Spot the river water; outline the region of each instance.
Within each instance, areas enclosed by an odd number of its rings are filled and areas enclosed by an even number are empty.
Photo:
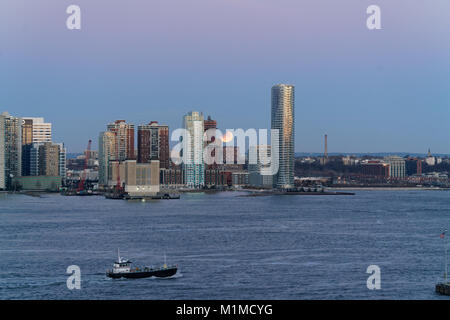
[[[354,196],[288,196],[242,197],[243,193],[235,192],[183,194],[179,200],[163,200],[148,202],[128,202],[120,200],[108,200],[101,197],[67,197],[51,194],[34,197],[17,194],[0,194],[0,299],[447,299],[434,293],[434,284],[442,278],[444,267],[444,240],[439,237],[443,229],[450,226],[450,195],[448,191],[358,190]],[[111,268],[118,247],[121,251],[121,255],[140,265],[162,265],[166,254],[168,263],[177,263],[180,269],[175,277],[167,279],[112,280],[105,276],[105,270]],[[81,271],[81,290],[68,290],[66,268],[71,265],[78,265]],[[378,265],[381,271],[381,290],[368,290],[366,282],[370,274],[366,273],[368,265]]]

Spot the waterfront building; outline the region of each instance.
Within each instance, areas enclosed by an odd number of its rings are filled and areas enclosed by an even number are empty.
[[[21,177],[14,178],[14,185],[18,186],[21,190],[26,191],[47,192],[49,191],[56,192],[60,190],[62,181],[61,177],[57,176],[23,176]]]
[[[67,170],[67,150],[65,147],[64,143],[56,143],[57,146],[58,144],[59,150],[59,175],[60,175],[62,179],[65,179],[66,178]]]
[[[60,161],[59,152],[59,145],[50,142],[46,142],[39,145],[39,176],[59,176],[60,174],[59,165]]]
[[[22,147],[22,176],[30,176],[31,174],[31,154],[33,146],[33,143],[29,143],[31,144],[23,144]]]
[[[407,157],[409,158],[405,159],[405,175],[408,176],[417,175],[421,175],[422,173],[422,159],[417,158],[413,157]]]
[[[116,150],[116,135],[110,131],[100,132],[99,138],[98,149],[99,173],[99,185],[105,186],[108,185],[109,177],[109,165],[110,161],[116,160],[117,151]]]
[[[27,172],[27,176],[39,176],[40,172],[39,171],[39,148],[42,143],[34,143],[29,146],[29,150],[27,147],[27,152],[29,152],[29,162],[27,163],[27,167],[29,168]]]
[[[184,174],[182,169],[181,166],[173,166],[170,168],[160,168],[160,183],[161,187],[168,188],[176,188],[181,187],[185,185],[184,180]]]
[[[63,143],[52,144],[52,123],[46,123],[42,117],[23,117],[22,122],[22,176],[35,176],[39,175],[52,176],[60,176],[65,179],[66,171],[66,150]],[[43,163],[44,159],[48,159],[48,163]],[[41,156],[40,156],[35,152],[41,152]],[[58,158],[57,165],[55,162],[57,157]],[[41,160],[41,164],[35,162]]]
[[[385,178],[389,177],[390,173],[390,165],[380,160],[368,160],[361,163],[362,169],[362,174],[365,176],[381,178]]]
[[[243,187],[249,185],[249,176],[248,172],[242,171],[240,172],[232,172],[232,183],[233,187]]]
[[[22,176],[52,176],[64,179],[66,178],[67,151],[63,143],[41,142],[39,143],[34,143],[30,145],[24,146],[24,150],[28,153],[27,157],[28,161],[25,166],[27,169],[27,173]]]
[[[116,137],[115,141],[116,145],[115,149],[116,153],[115,158],[120,161],[129,160],[134,160],[136,157],[135,152],[134,141],[135,129],[133,124],[127,124],[125,120],[116,120],[115,122],[107,125],[107,130],[114,133]]]
[[[109,177],[110,175],[109,185],[113,186],[117,184],[117,180],[120,180],[121,185],[130,196],[149,196],[156,195],[160,189],[160,175],[159,160],[152,160],[148,163],[139,163],[135,160],[126,160],[121,162],[115,161],[110,161],[109,166]]]
[[[138,163],[147,163],[153,160],[160,160],[160,168],[169,168],[169,159],[170,161],[169,152],[169,129],[167,125],[159,125],[157,121],[153,121],[146,125],[142,125],[138,126],[138,158],[137,156]]]
[[[397,156],[390,156],[385,158],[385,162],[389,164],[389,176],[392,178],[404,178],[406,170],[405,169],[405,159],[401,157]]]
[[[211,129],[215,131],[217,128],[217,121],[212,119],[211,120],[211,116],[207,116],[209,117],[204,121],[204,131],[207,135],[204,147],[214,142],[216,137],[215,138],[215,133],[212,135],[206,132]],[[213,163],[213,164],[206,165],[206,169],[213,169],[217,167],[217,163]],[[211,157],[215,157],[215,153],[216,149],[209,151],[211,156]]]
[[[17,117],[12,116],[5,112],[0,115],[0,189],[11,189],[12,187],[13,178],[20,177],[22,174],[22,119]]]
[[[190,135],[190,139],[184,138],[183,141],[183,167],[185,178],[185,183],[188,188],[203,188],[205,185],[205,167],[203,159],[203,149],[204,119],[203,114],[193,111],[185,115],[183,119],[183,127]]]
[[[223,171],[217,168],[213,167],[205,169],[205,185],[207,188],[211,188],[224,185],[224,178]]]
[[[283,189],[294,187],[294,142],[295,130],[294,89],[294,85],[279,84],[272,87],[271,94],[272,98],[271,117],[271,128],[278,130],[279,134],[278,145],[278,162],[279,168],[274,181],[274,187]],[[274,147],[273,140],[272,142],[272,148]]]

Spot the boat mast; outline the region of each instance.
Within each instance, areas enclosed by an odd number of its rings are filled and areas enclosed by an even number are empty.
[[[118,260],[119,264],[121,262],[119,250],[119,248],[117,248]]]

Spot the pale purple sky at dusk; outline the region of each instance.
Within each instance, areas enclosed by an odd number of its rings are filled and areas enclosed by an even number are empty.
[[[428,148],[437,153],[449,153],[450,87],[450,2],[446,0],[205,0],[70,0],[1,0],[0,5],[0,110],[19,116],[41,116],[53,124],[53,134],[55,142],[65,142],[70,153],[84,150],[89,138],[97,142],[99,132],[105,130],[107,123],[117,119],[124,119],[137,125],[154,120],[167,124],[173,129],[178,128],[185,113],[195,109],[217,120],[219,128],[266,128],[270,126],[270,87],[278,82],[296,85],[296,152],[322,152],[324,133],[328,134],[329,152],[426,152]],[[366,8],[372,4],[380,5],[382,12],[382,30],[368,30],[366,26]],[[71,4],[80,5],[82,12],[82,30],[66,29],[66,8]]]

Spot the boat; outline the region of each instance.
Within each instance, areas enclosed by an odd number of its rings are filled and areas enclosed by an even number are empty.
[[[113,191],[109,191],[105,193],[104,194],[105,198],[107,199],[111,199],[120,200],[124,199],[124,197],[125,193],[120,191],[114,190]]]
[[[447,274],[448,269],[447,264],[447,243],[445,235],[447,231],[448,230],[444,230],[441,234],[439,238],[444,239],[444,254],[445,258],[444,265],[444,281],[436,284],[435,289],[436,293],[444,295],[450,295],[450,282],[448,281]]]
[[[130,260],[120,257],[119,248],[118,250],[118,261],[114,262],[112,270],[107,270],[106,273],[107,277],[115,279],[124,278],[148,278],[150,277],[165,278],[173,276],[177,273],[178,267],[177,265],[168,266],[165,261],[163,266],[158,268],[148,267],[147,266],[139,268],[140,267],[131,267],[132,263]]]

